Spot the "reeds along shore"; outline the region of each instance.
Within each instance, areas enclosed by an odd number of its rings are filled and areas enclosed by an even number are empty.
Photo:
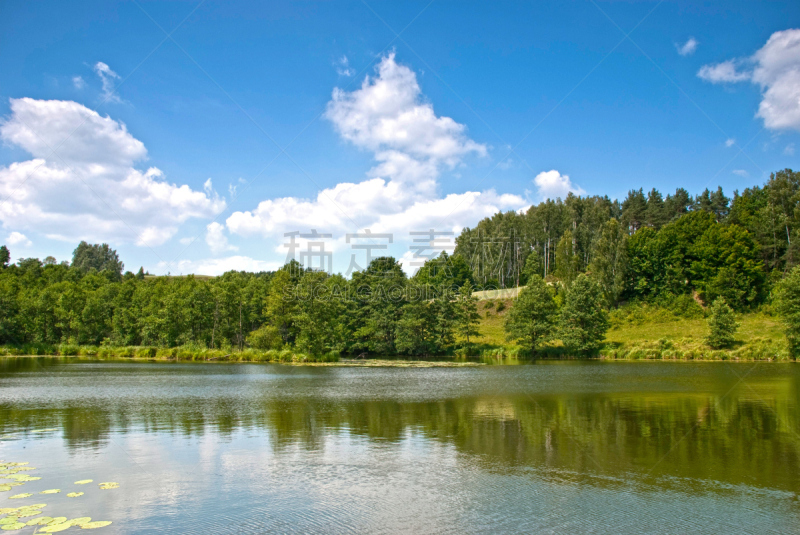
[[[455,349],[448,355],[439,355],[438,358],[450,356],[456,359],[476,358],[487,359],[518,359],[522,360],[551,359],[569,360],[579,358],[615,360],[723,361],[751,361],[784,362],[794,361],[784,341],[762,338],[756,338],[728,349],[712,349],[700,341],[691,339],[646,341],[625,343],[608,343],[595,354],[577,357],[567,352],[565,348],[558,346],[547,347],[533,354],[517,346],[502,347],[477,345]],[[170,348],[160,348],[144,346],[128,346],[124,347],[30,344],[19,346],[0,346],[0,356],[77,356],[103,359],[107,358],[188,361],[301,363],[340,362],[341,356],[337,351],[315,356],[287,349],[279,350],[222,350],[182,346]],[[404,357],[409,360],[425,359],[425,356]]]
[[[161,348],[145,346],[127,346],[123,347],[95,346],[32,344],[26,344],[19,346],[8,346],[0,347],[0,355],[9,356],[74,356],[102,358],[121,358],[159,360],[204,361],[300,363],[305,362],[337,362],[341,358],[337,352],[330,352],[316,357],[287,349],[259,351],[247,348],[241,351],[212,349],[183,346],[168,348]]]

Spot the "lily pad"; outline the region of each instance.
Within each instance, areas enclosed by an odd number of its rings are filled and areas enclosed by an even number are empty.
[[[17,522],[18,518],[15,516],[10,516],[0,520],[0,525],[12,524],[13,523]]]
[[[82,496],[83,494],[84,496],[84,492],[73,492],[67,494],[67,497],[73,498]]]
[[[93,482],[93,480],[91,479],[84,479],[86,480],[82,480],[74,482],[74,484],[78,485],[82,485],[87,484]]]
[[[102,490],[109,490],[119,488],[119,484],[115,482],[105,482],[99,484],[99,488]]]
[[[51,533],[63,531],[72,527],[72,523],[64,522],[59,524],[49,525],[39,530],[40,533]]]
[[[42,513],[42,511],[40,510],[28,510],[21,512],[18,516],[18,518],[27,518],[31,517],[36,516]]]
[[[47,506],[47,504],[31,504],[33,505],[24,506],[24,508],[35,509],[41,509]]]
[[[59,493],[62,491],[59,489],[49,489],[47,490],[42,491],[38,494],[52,494]]]
[[[29,520],[26,524],[28,526],[41,525],[45,525],[52,521],[52,517],[44,516],[42,517],[41,517]]]
[[[81,529],[95,529],[107,526],[113,523],[110,521],[93,521],[95,522],[91,522],[80,525]]]
[[[32,494],[30,493],[21,493],[23,494],[19,494],[9,497],[9,499],[17,499],[26,498],[32,496]]]
[[[26,527],[27,526],[23,523],[15,522],[17,523],[3,525],[0,529],[10,531],[14,530],[18,530]]]
[[[15,511],[18,509],[16,508],[0,508],[0,515],[4,515]]]
[[[79,518],[72,519],[68,521],[69,524],[75,526],[85,524],[91,522],[91,517],[77,517]]]
[[[0,484],[0,492],[8,491],[11,490],[12,486],[4,484]]]
[[[54,525],[64,523],[67,521],[67,517],[54,517],[47,525],[48,527]]]

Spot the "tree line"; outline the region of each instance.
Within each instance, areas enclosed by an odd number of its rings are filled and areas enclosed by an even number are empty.
[[[305,268],[294,260],[276,272],[251,273],[232,271],[218,277],[151,277],[142,270],[127,273],[115,250],[107,245],[78,244],[71,262],[29,258],[11,264],[9,249],[0,246],[0,345],[31,343],[175,347],[188,344],[217,349],[278,349],[288,347],[316,355],[332,351],[350,354],[437,354],[468,346],[478,333],[479,316],[473,289],[526,286],[505,319],[508,338],[533,351],[555,337],[575,353],[597,350],[608,327],[607,311],[627,301],[649,301],[670,305],[693,299],[710,304],[719,298],[740,312],[764,304],[776,283],[782,289],[779,295],[792,296],[784,277],[798,262],[800,174],[785,170],[772,174],[767,184],[726,197],[721,188],[692,197],[682,188],[664,198],[659,191],[632,190],[622,202],[594,196],[547,200],[521,213],[499,213],[460,233],[454,252],[431,259],[410,279],[393,257],[379,257],[349,279]]]

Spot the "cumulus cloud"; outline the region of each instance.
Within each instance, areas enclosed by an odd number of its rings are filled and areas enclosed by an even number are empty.
[[[453,166],[469,153],[486,155],[486,147],[466,137],[466,127],[447,117],[437,117],[431,104],[423,101],[415,73],[410,68],[397,64],[393,53],[384,58],[377,67],[378,75],[374,77],[366,77],[360,89],[349,93],[336,88],[326,110],[326,116],[344,138],[358,146],[379,154],[388,150],[399,151],[415,158]]]
[[[106,64],[102,62],[97,62],[93,68],[96,74],[100,77],[102,85],[102,92],[103,100],[107,102],[121,102],[120,97],[115,92],[115,81],[121,77]]]
[[[577,195],[581,195],[585,194],[585,190],[577,185],[573,184],[568,175],[562,175],[556,170],[552,170],[545,172],[541,172],[534,178],[533,182],[537,189],[539,199],[541,200],[561,198],[565,198],[571,192]]]
[[[698,72],[698,76],[703,79],[712,83],[733,82],[738,82],[750,79],[751,74],[747,72],[742,72],[737,69],[737,63],[733,60],[729,60],[724,62],[712,65],[703,65]]]
[[[730,60],[714,65],[703,66],[698,73],[700,77],[713,83],[728,82],[738,82],[748,80],[760,86],[762,93],[762,97],[757,114],[764,122],[765,127],[774,130],[782,130],[789,129],[800,130],[800,29],[790,29],[773,33],[765,45],[750,57],[743,60]],[[742,65],[744,70],[739,70]]]
[[[684,56],[689,56],[695,52],[699,43],[694,37],[690,37],[683,45],[677,44],[675,45],[679,55]]]
[[[399,239],[408,237],[408,232],[431,229],[458,230],[500,210],[519,209],[527,203],[518,195],[500,195],[492,190],[448,195],[443,198],[437,193],[438,179],[443,168],[452,169],[470,155],[483,156],[487,154],[487,147],[468,138],[465,126],[448,117],[436,116],[432,104],[423,100],[415,73],[410,69],[397,63],[393,53],[383,58],[377,67],[375,76],[367,76],[360,88],[349,93],[336,88],[324,114],[344,140],[372,153],[376,163],[364,181],[344,182],[322,190],[315,197],[306,199],[291,197],[263,200],[254,210],[234,212],[226,221],[229,232],[244,236],[282,237],[285,232],[314,229],[339,236],[369,228],[372,232],[393,233]]]
[[[10,100],[11,115],[0,127],[0,139],[28,151],[34,158],[0,167],[0,199],[4,199],[0,216],[3,226],[33,231],[55,239],[70,241],[86,240],[119,242],[127,241],[150,246],[162,244],[176,233],[180,224],[190,218],[209,218],[225,208],[225,202],[213,191],[196,191],[187,186],[167,182],[159,168],[140,169],[134,165],[148,156],[144,145],[127,131],[125,125],[72,101],[46,101],[23,98]]]
[[[227,251],[233,251],[238,250],[238,248],[229,244],[227,237],[224,233],[224,226],[217,222],[211,222],[206,228],[206,242],[213,254],[218,254]]]
[[[736,142],[737,141],[733,138],[730,138],[725,141],[725,146],[729,148],[729,147],[733,146]]]
[[[72,79],[73,87],[74,85],[75,89],[81,90],[82,89],[86,86],[86,82],[84,80],[81,76],[74,76]]]
[[[13,246],[30,247],[32,243],[25,235],[19,232],[14,231],[6,238],[6,242],[9,246]]]
[[[790,156],[794,155],[795,151],[795,147],[794,143],[789,143],[784,149],[783,154],[789,156]]]
[[[736,169],[738,170],[733,170],[732,173],[738,176],[743,177],[747,177],[750,175],[749,174],[746,170],[742,169]]]

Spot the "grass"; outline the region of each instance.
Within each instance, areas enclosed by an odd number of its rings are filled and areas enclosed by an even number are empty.
[[[34,356],[43,355],[70,356],[117,359],[188,361],[249,362],[293,363],[297,364],[317,362],[339,362],[340,356],[336,351],[317,356],[308,355],[287,349],[262,351],[250,349],[238,351],[210,349],[189,345],[170,348],[160,348],[145,346],[125,346],[119,347],[97,346],[81,346],[66,344],[55,346],[43,344],[30,344],[22,346],[0,346],[0,356]]]
[[[783,361],[790,360],[783,332],[783,327],[777,318],[763,313],[751,313],[739,315],[738,320],[740,324],[733,347],[720,350],[711,350],[704,341],[708,333],[707,322],[700,308],[688,312],[689,318],[678,315],[668,308],[643,305],[631,305],[611,313],[612,326],[599,353],[599,358],[632,360],[647,359],[692,360],[748,360]],[[498,358],[525,356],[526,351],[505,339],[504,322],[505,316],[513,304],[513,299],[480,300],[477,307],[482,320],[479,326],[480,336],[473,338],[474,345],[469,351],[461,350],[456,354]],[[557,340],[536,356],[548,358],[567,358],[571,357]]]

